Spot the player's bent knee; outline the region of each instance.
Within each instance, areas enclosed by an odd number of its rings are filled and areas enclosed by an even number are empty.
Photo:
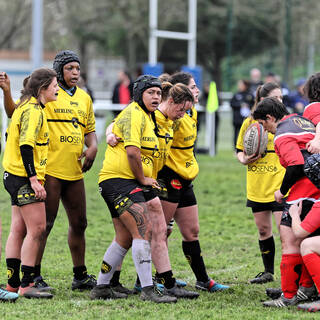
[[[304,255],[314,252],[314,248],[315,249],[313,245],[313,241],[312,238],[307,238],[302,241],[300,246],[301,254]]]

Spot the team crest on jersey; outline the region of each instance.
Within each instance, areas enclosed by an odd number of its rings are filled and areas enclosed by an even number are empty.
[[[101,267],[101,273],[105,274],[106,273],[110,272],[112,268],[107,262],[103,261]]]
[[[167,132],[165,135],[165,143],[168,144],[170,140],[170,136]]]
[[[308,120],[303,118],[298,117],[293,119],[294,124],[301,128],[302,130],[313,131],[313,132],[315,131],[315,127],[314,127],[313,123]]]
[[[170,182],[171,186],[175,189],[179,190],[183,187],[182,186],[179,180],[177,179],[172,179]]]
[[[71,120],[74,127],[77,128],[78,128],[78,118],[73,117]]]

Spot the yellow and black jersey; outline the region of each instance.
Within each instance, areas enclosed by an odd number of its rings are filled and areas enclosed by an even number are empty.
[[[4,170],[14,175],[25,177],[27,177],[20,151],[20,146],[24,145],[28,145],[33,148],[34,164],[38,180],[44,180],[47,160],[49,139],[49,131],[45,112],[41,106],[33,96],[30,100],[24,102],[14,111],[8,130],[7,141],[4,154],[3,163]]]
[[[102,169],[99,174],[99,183],[105,180],[113,178],[135,179],[135,177],[131,170],[127,157],[126,148],[128,146],[135,146],[141,150],[141,159],[144,175],[147,177],[152,177],[153,167],[153,154],[158,151],[159,143],[154,131],[154,124],[151,118],[136,102],[132,102],[118,115],[114,123],[113,129],[113,133],[121,139],[119,143],[114,147],[108,146],[106,151]]]
[[[51,138],[49,148],[47,168],[47,174],[60,179],[69,180],[77,180],[83,178],[81,161],[77,159],[82,154],[84,145],[84,136],[89,133],[95,131],[95,120],[91,98],[85,91],[80,88],[76,87],[74,94],[70,96],[62,87],[59,91],[57,100],[46,104],[45,112],[46,112]]]
[[[264,203],[275,201],[274,196],[274,192],[280,189],[281,184],[286,170],[280,164],[279,158],[275,152],[273,140],[275,135],[268,133],[268,141],[266,153],[256,161],[247,165],[247,199],[257,202]],[[256,121],[250,117],[245,119],[240,129],[237,141],[236,148],[243,151],[243,140],[245,132],[250,125]]]
[[[174,121],[173,130],[173,142],[169,154],[168,159],[165,164],[180,176],[186,180],[193,180],[197,175],[199,171],[199,167],[194,154],[194,146],[197,136],[197,112],[194,106],[181,119]]]
[[[169,153],[173,140],[173,121],[164,116],[162,112],[156,109],[155,113],[156,123],[157,121],[158,132],[156,132],[159,142],[159,150],[154,153],[153,157],[154,161],[153,172],[152,177],[156,179],[158,173],[163,167],[168,157]]]

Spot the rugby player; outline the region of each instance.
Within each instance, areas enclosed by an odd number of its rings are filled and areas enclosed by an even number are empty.
[[[263,125],[264,129],[274,134],[274,138],[275,150],[279,157],[281,165],[287,169],[283,180],[280,189],[275,192],[275,200],[281,204],[285,195],[289,192],[286,202],[286,207],[283,212],[280,227],[280,233],[282,245],[282,257],[280,266],[281,274],[281,281],[282,295],[277,299],[264,302],[263,305],[269,307],[285,307],[299,303],[312,297],[316,291],[311,278],[304,264],[301,256],[300,247],[301,240],[295,236],[292,230],[292,220],[289,214],[289,209],[291,205],[302,201],[302,211],[301,218],[304,219],[307,214],[320,199],[320,191],[305,175],[303,170],[304,158],[301,150],[305,149],[308,142],[314,138],[315,134],[315,126],[311,121],[295,114],[290,115],[283,104],[274,98],[266,98],[258,104],[256,109],[253,113],[253,118]]]

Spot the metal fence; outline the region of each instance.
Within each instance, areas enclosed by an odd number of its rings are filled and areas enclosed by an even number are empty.
[[[204,139],[203,144],[200,148],[205,150],[212,156],[216,155],[215,144],[216,146],[215,139],[215,114],[207,112],[205,107],[200,105],[196,105],[196,108],[199,113],[205,113],[205,135]],[[97,124],[97,130],[99,130],[96,135],[100,136],[104,135],[106,111],[120,111],[127,105],[118,104],[114,104],[109,100],[99,100],[95,100],[93,107],[95,112]],[[8,124],[8,119],[6,113],[5,114],[2,98],[0,102],[1,118],[1,143],[4,148],[5,144],[5,135]],[[220,103],[219,112],[228,112],[230,109],[229,101],[230,101],[232,94],[228,92],[219,92]],[[17,94],[13,94],[14,99],[17,98]]]

